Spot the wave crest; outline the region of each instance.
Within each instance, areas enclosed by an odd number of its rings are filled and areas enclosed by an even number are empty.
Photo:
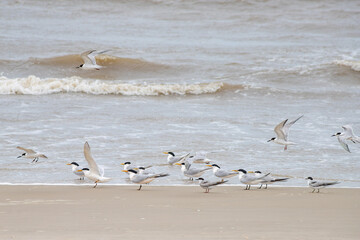
[[[338,60],[334,62],[336,63],[335,64],[342,66],[350,67],[352,70],[360,72],[360,61],[343,60]]]
[[[117,95],[138,96],[147,96],[170,95],[176,94],[179,95],[185,95],[189,94],[194,95],[214,93],[223,89],[225,84],[222,82],[200,83],[196,84],[141,84],[121,83],[114,81],[86,80],[79,77],[61,78],[50,78],[42,79],[32,75],[25,78],[19,78],[9,79],[5,77],[0,77],[0,94],[23,94],[36,95],[60,93],[82,93],[98,95],[113,94]]]

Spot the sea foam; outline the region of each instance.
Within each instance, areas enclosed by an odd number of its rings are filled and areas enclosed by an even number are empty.
[[[90,80],[83,79],[79,77],[59,78],[48,78],[42,79],[32,75],[25,78],[16,78],[10,79],[3,76],[0,79],[0,94],[23,94],[36,95],[62,93],[82,93],[98,95],[113,94],[117,95],[140,96],[147,96],[170,95],[176,94],[179,95],[194,95],[215,93],[224,87],[224,83],[222,82],[197,83],[191,84],[181,84],[177,83],[171,84],[142,84],[122,83],[118,81]]]
[[[360,61],[344,60],[337,60],[333,62],[336,64],[342,66],[350,67],[352,70],[360,72]]]

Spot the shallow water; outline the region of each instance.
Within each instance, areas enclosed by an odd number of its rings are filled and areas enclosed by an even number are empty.
[[[130,161],[140,165],[157,165],[148,170],[156,172],[169,172],[171,176],[154,182],[154,184],[192,184],[181,175],[178,166],[162,166],[167,162],[163,151],[172,151],[178,154],[199,151],[215,151],[207,156],[224,168],[254,170],[295,177],[282,185],[306,185],[304,177],[341,180],[341,186],[360,187],[360,145],[349,144],[352,153],[347,153],[331,135],[341,130],[341,125],[352,124],[355,134],[360,134],[360,47],[358,21],[360,14],[360,3],[356,1],[287,2],[280,1],[106,1],[75,1],[48,2],[36,1],[4,1],[0,3],[0,19],[2,23],[0,44],[6,51],[0,52],[0,119],[1,173],[0,182],[21,183],[78,183],[66,162],[76,161],[85,166],[83,143],[88,140],[97,163],[105,167],[105,175],[114,178],[110,183],[127,183],[126,174],[121,172],[121,162]],[[274,134],[273,127],[284,119],[293,119],[305,114],[291,129],[290,140],[298,143],[284,152],[282,146],[267,142]],[[86,71],[75,68],[82,63],[79,54],[90,49],[112,49],[105,55],[99,56],[98,62],[105,67],[98,71]],[[29,159],[15,158],[22,152],[15,148],[19,145],[43,152],[50,158],[31,165]],[[231,178],[230,183],[237,184],[238,178]],[[205,176],[212,179],[209,171]]]

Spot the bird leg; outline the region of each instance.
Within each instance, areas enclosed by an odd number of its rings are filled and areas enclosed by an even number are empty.
[[[32,163],[35,162],[36,158],[35,157],[32,161]]]
[[[40,157],[36,157],[36,161],[34,162],[38,162],[39,158]]]
[[[261,186],[257,189],[261,189],[263,184],[261,184]]]
[[[96,188],[98,181],[95,181],[95,186],[92,188]]]
[[[141,190],[142,186],[141,184],[139,188],[139,189],[136,190]]]
[[[312,193],[314,193],[315,189],[313,189]]]
[[[268,187],[267,183],[265,189],[267,189],[267,185]]]
[[[284,150],[284,151],[287,150],[287,145],[285,145]]]
[[[319,193],[320,189],[318,189],[317,193]]]

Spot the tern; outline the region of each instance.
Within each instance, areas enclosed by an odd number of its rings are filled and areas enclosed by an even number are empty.
[[[277,136],[276,138],[274,137],[269,140],[268,141],[268,142],[272,141],[278,144],[285,145],[284,150],[287,150],[287,146],[289,145],[293,145],[296,143],[288,141],[289,129],[291,126],[301,118],[304,116],[302,115],[295,120],[291,122],[288,123],[288,119],[285,120],[278,124],[274,129],[275,132]]]
[[[70,162],[72,163],[67,163],[67,165],[71,165],[72,167],[72,172],[76,175],[80,177],[80,180],[84,180],[84,172],[78,170],[80,170],[83,168],[80,168],[79,164],[75,162]]]
[[[141,190],[142,186],[142,184],[147,184],[151,182],[155,179],[161,177],[165,177],[170,175],[168,174],[142,174],[132,169],[128,170],[121,170],[124,172],[128,172],[131,182],[135,183],[136,184],[140,184],[140,188],[136,190]]]
[[[184,155],[177,157],[179,156],[174,156],[176,155],[172,152],[163,152],[163,153],[168,155],[167,160],[168,164],[172,165],[177,162],[182,162],[186,160],[186,158],[191,154],[189,153]]]
[[[228,183],[228,180],[224,181],[209,182],[209,181],[204,180],[204,178],[198,178],[195,180],[199,180],[200,187],[206,190],[205,191],[204,193],[209,193],[210,189],[215,186],[226,183],[227,181]]]
[[[335,181],[336,182],[319,181],[313,180],[313,178],[311,177],[309,177],[304,180],[308,180],[308,183],[309,187],[313,189],[312,193],[314,193],[315,189],[317,189],[317,193],[319,193],[320,189],[320,188],[324,188],[328,186],[334,185],[339,183],[341,182]]]
[[[253,172],[247,172],[247,171],[243,169],[238,169],[240,170],[232,170],[238,172],[239,172],[239,178],[240,182],[246,185],[246,186],[245,190],[250,190],[251,185],[256,185],[260,183],[262,179],[263,179],[269,175],[271,173],[264,174],[260,174],[262,175],[257,176],[253,174],[248,174]]]
[[[231,171],[222,169],[216,164],[211,164],[213,165],[207,165],[205,166],[211,167],[213,168],[213,172],[215,176],[222,179],[223,182],[224,180],[224,178],[228,178],[238,175],[238,172]]]
[[[111,51],[109,50],[101,51],[99,52],[95,50],[90,50],[80,54],[81,58],[83,59],[84,63],[77,67],[78,68],[89,70],[101,70],[99,69],[104,67],[99,65],[98,65],[95,58],[97,55],[102,54],[106,52]]]
[[[265,189],[267,189],[268,184],[271,184],[275,182],[282,182],[287,180],[290,178],[275,178],[270,175],[267,176],[261,179],[260,184],[262,185],[258,188],[261,189],[264,184],[266,185]],[[258,177],[262,176],[264,175],[260,172],[262,171],[255,171],[255,176]]]
[[[360,143],[360,137],[356,136],[353,131],[352,127],[349,125],[345,125],[341,127],[344,129],[344,132],[339,132],[331,136],[336,136],[339,142],[344,149],[350,153],[350,150],[348,144],[346,143],[347,139],[348,141],[352,141],[354,143]]]
[[[33,162],[38,162],[39,158],[46,158],[48,157],[43,154],[39,153],[38,153],[35,151],[31,149],[27,149],[19,146],[16,147],[19,149],[24,151],[26,152],[16,158],[20,158],[23,157],[33,159],[32,163]]]
[[[85,142],[84,147],[84,155],[87,162],[88,162],[89,168],[84,168],[77,171],[79,172],[83,172],[85,176],[86,177],[95,182],[95,184],[94,188],[96,187],[98,183],[103,183],[107,182],[111,180],[111,178],[104,177],[104,169],[99,167],[96,163],[91,154],[90,147],[88,143],[89,142]]]
[[[205,168],[193,168],[189,162],[184,162],[186,163],[175,163],[175,165],[179,165],[181,166],[181,170],[182,172],[185,176],[190,178],[190,180],[193,180],[194,177],[199,177],[206,171],[212,169],[211,167]]]

